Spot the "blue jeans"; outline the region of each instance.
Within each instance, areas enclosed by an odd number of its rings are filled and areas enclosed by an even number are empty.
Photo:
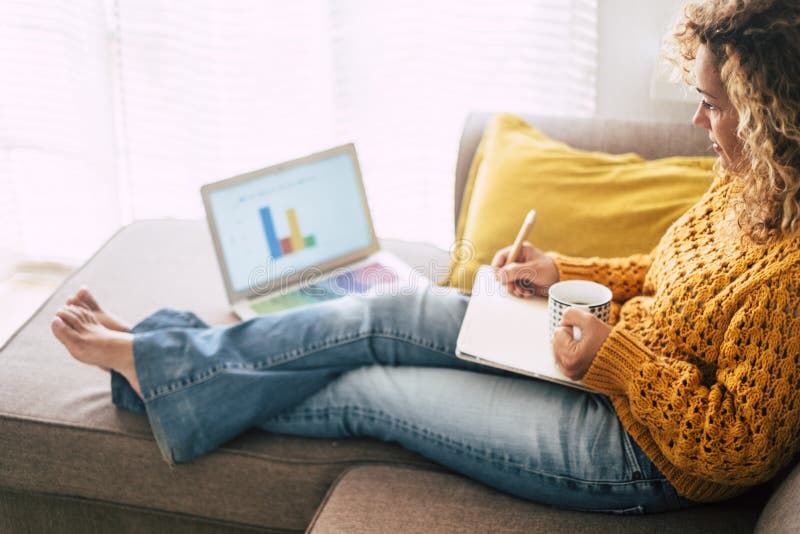
[[[692,503],[679,495],[622,427],[607,397],[520,376],[463,361],[454,356],[456,339],[469,298],[437,287],[411,295],[391,296],[353,296],[265,316],[228,326],[210,327],[190,313],[163,308],[134,327],[134,360],[143,395],[143,402],[120,374],[112,373],[112,398],[118,406],[147,414],[160,451],[169,463],[187,462],[214,449],[247,429],[256,427],[268,432],[330,438],[365,436],[394,442],[465,475],[520,497],[567,508],[624,513],[658,512],[686,507]]]

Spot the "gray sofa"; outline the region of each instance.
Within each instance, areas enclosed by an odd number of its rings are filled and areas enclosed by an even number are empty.
[[[161,459],[144,416],[116,409],[110,401],[109,378],[103,371],[75,363],[50,335],[49,324],[58,306],[82,285],[88,285],[102,301],[133,322],[163,305],[193,310],[210,323],[232,323],[205,221],[162,220],[137,222],[120,230],[43,305],[0,351],[0,533],[46,532],[300,532],[566,532],[800,532],[800,470],[789,471],[784,480],[765,485],[736,500],[672,513],[641,516],[613,516],[564,511],[512,498],[446,470],[393,444],[364,439],[333,441],[248,432],[213,453],[190,464],[170,467]],[[708,143],[705,134],[691,126],[525,117],[540,129],[577,147],[617,152],[636,151],[647,157],[702,153]],[[430,245],[385,240],[384,246],[430,275],[448,265],[447,253]],[[475,114],[466,123],[458,159],[455,197],[457,214],[467,170],[488,115]]]

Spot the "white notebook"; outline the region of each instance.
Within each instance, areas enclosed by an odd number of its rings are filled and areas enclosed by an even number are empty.
[[[550,381],[592,392],[591,388],[566,377],[557,366],[548,336],[547,298],[541,297],[522,299],[509,294],[504,285],[497,281],[490,266],[481,266],[476,277],[473,290],[457,341],[456,354],[459,358],[525,375]]]

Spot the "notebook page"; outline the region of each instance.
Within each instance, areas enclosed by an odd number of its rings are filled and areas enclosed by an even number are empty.
[[[548,336],[547,300],[544,296],[524,299],[510,295],[503,284],[496,280],[492,269],[488,266],[483,266],[479,269],[456,347],[460,352],[507,367],[561,381],[573,382],[562,373],[555,362]]]

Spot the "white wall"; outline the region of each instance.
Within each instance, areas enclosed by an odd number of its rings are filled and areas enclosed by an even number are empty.
[[[682,122],[690,120],[697,104],[675,101],[655,100],[649,95],[653,69],[657,60],[662,39],[677,17],[683,0],[599,0],[598,34],[599,38],[596,116],[654,121]]]

